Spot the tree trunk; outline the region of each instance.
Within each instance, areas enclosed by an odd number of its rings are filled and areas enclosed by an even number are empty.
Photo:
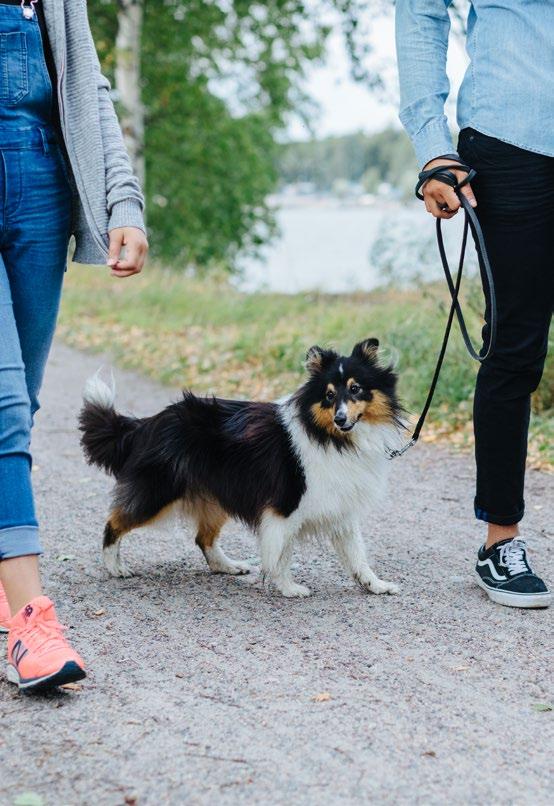
[[[144,110],[141,97],[141,38],[143,19],[143,0],[118,0],[118,30],[116,42],[115,82],[121,108],[121,123],[126,146],[136,174],[143,188],[145,179],[144,142]]]

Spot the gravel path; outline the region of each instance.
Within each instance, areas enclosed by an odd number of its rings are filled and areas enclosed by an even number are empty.
[[[13,804],[22,791],[41,794],[45,806],[77,804],[343,804],[363,802],[382,804],[552,804],[554,713],[539,706],[554,702],[552,686],[552,616],[554,611],[516,611],[491,604],[473,582],[473,562],[481,531],[471,518],[472,460],[435,447],[420,446],[395,463],[388,506],[366,530],[377,572],[403,585],[399,597],[370,597],[355,588],[326,549],[317,560],[307,546],[298,556],[297,576],[315,591],[309,600],[286,600],[263,590],[258,574],[243,578],[210,576],[189,532],[176,524],[163,531],[145,530],[125,540],[124,553],[139,576],[124,581],[108,578],[100,559],[100,539],[111,481],[83,463],[74,422],[84,381],[100,362],[57,344],[49,369],[34,442],[35,484],[46,552],[43,566],[47,588],[90,669],[81,689],[40,699],[20,696],[5,681],[0,682],[0,804]],[[554,476],[530,472],[526,532],[540,570],[554,583],[553,522]],[[139,413],[154,412],[173,394],[144,379],[118,370],[119,405]],[[225,543],[233,557],[256,560],[255,541],[237,526],[227,529]]]

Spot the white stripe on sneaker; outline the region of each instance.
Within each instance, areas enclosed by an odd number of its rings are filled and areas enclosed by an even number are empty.
[[[498,573],[491,559],[487,559],[482,561],[478,559],[477,565],[481,567],[488,565],[492,576],[495,580],[500,581],[505,581],[509,578]]]

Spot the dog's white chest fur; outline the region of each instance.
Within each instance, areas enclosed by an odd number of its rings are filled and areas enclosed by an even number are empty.
[[[297,509],[290,517],[299,531],[314,531],[325,524],[331,525],[343,521],[351,521],[373,507],[384,494],[389,464],[385,452],[387,441],[391,433],[391,427],[359,423],[352,433],[355,449],[338,450],[334,445],[322,446],[309,437],[299,420],[292,403],[283,404],[282,416],[295,450],[304,470],[306,485],[306,490]]]

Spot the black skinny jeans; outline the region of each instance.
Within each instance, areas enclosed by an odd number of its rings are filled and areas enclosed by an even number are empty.
[[[554,304],[554,158],[530,152],[467,128],[460,133],[458,151],[463,161],[476,170],[477,175],[472,184],[478,203],[476,210],[484,235],[494,277],[498,307],[498,328],[495,354],[479,368],[474,401],[474,421],[477,480],[475,512],[478,519],[506,526],[520,521],[524,513],[524,483],[531,393],[539,386],[548,349],[548,335]],[[485,323],[484,336],[488,339],[488,327]]]

